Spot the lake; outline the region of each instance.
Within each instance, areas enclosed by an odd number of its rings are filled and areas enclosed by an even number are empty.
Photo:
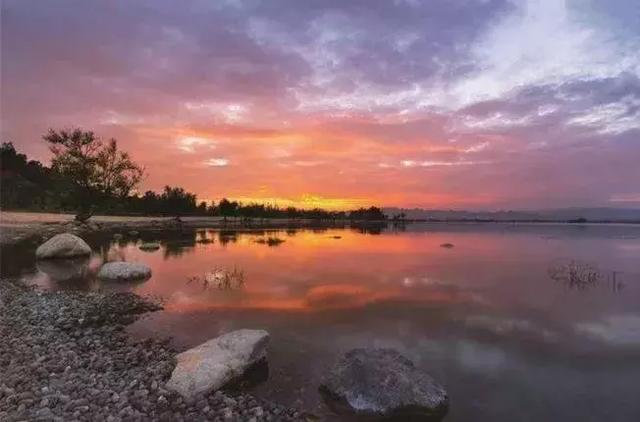
[[[268,380],[254,387],[253,394],[301,408],[331,420],[336,418],[324,405],[317,389],[325,371],[348,349],[367,346],[396,348],[447,388],[452,403],[445,421],[640,421],[638,386],[640,378],[640,225],[415,224],[400,228],[267,231],[223,231],[206,229],[168,235],[141,232],[141,239],[161,242],[159,251],[139,251],[140,240],[129,236],[118,242],[98,235],[87,239],[96,252],[90,260],[70,265],[33,261],[33,248],[3,250],[2,276],[19,276],[46,289],[129,290],[163,298],[166,310],[147,315],[128,328],[134,336],[171,336],[176,347],[184,350],[227,331],[243,328],[262,328],[272,333]],[[104,259],[145,262],[154,273],[148,281],[130,284],[100,283],[94,276]]]

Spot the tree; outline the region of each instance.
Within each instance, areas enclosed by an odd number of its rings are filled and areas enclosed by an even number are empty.
[[[97,175],[100,176],[97,181],[97,185],[100,191],[105,195],[109,197],[115,196],[119,198],[124,198],[128,196],[132,190],[139,184],[142,179],[144,172],[142,168],[132,161],[128,153],[118,150],[116,139],[110,139],[108,143],[98,152],[96,159]]]
[[[226,217],[235,216],[238,210],[238,206],[239,206],[238,202],[234,201],[230,201],[224,197],[219,203],[218,206],[219,211],[226,221]]]
[[[50,144],[50,149],[54,156],[52,160],[52,169],[72,182],[73,186],[77,212],[76,219],[83,220],[90,218],[94,207],[98,201],[117,197],[123,198],[128,196],[132,189],[138,185],[144,174],[144,169],[132,161],[128,153],[118,150],[116,139],[111,139],[106,145],[91,131],[86,132],[79,129],[57,131],[50,129],[43,139]]]
[[[26,154],[18,153],[11,142],[3,142],[0,148],[0,206],[5,209],[9,208],[20,209],[42,209],[54,198],[60,203],[64,195],[53,195],[50,191],[54,176],[50,170],[39,162],[34,160],[27,160]]]
[[[399,213],[394,215],[392,218],[393,221],[404,221],[406,218],[406,213],[402,212]]]
[[[379,207],[372,206],[368,208],[360,208],[356,210],[350,212],[350,218],[356,220],[369,220],[382,221],[386,219],[385,215]]]
[[[194,212],[196,209],[196,195],[188,192],[184,188],[165,186],[164,191],[160,197],[163,209],[163,213],[176,216],[185,215]]]

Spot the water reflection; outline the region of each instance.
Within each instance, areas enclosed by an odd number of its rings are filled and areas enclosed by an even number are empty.
[[[285,240],[277,237],[273,237],[269,236],[271,237],[261,237],[255,240],[256,243],[261,244],[265,244],[270,247],[275,247],[285,242]]]
[[[38,260],[36,263],[37,270],[46,274],[53,282],[60,282],[81,281],[89,277],[90,267],[90,259],[86,257],[72,259]]]
[[[223,246],[225,246],[230,243],[235,243],[238,239],[238,235],[237,231],[233,231],[223,230],[218,233],[218,235],[219,243]]]
[[[165,297],[165,311],[148,316],[130,328],[135,335],[173,336],[176,347],[183,348],[199,344],[220,333],[239,328],[265,328],[272,334],[268,381],[255,387],[256,394],[292,405],[299,405],[331,420],[332,416],[322,403],[316,389],[326,370],[348,349],[367,346],[396,348],[447,387],[453,402],[446,421],[635,420],[640,411],[634,392],[640,373],[640,269],[637,258],[640,251],[640,227],[590,227],[577,230],[571,226],[468,225],[425,225],[403,229],[377,228],[298,230],[186,230],[158,240],[157,234],[141,232],[140,239],[161,241],[160,250],[146,253],[139,251],[137,241],[114,243],[109,239],[90,239],[98,264],[105,259],[141,260],[153,268],[153,278],[130,288],[140,293]],[[33,266],[32,249],[30,259],[16,257],[23,267],[9,269],[53,288],[66,288]],[[242,271],[244,283],[220,285],[216,270]],[[113,287],[93,280],[91,270],[86,277],[87,288],[109,289]],[[273,249],[255,241],[271,237],[287,240]],[[202,278],[188,283],[185,278],[196,275]],[[207,285],[201,279],[214,272]]]
[[[380,234],[388,228],[388,224],[383,222],[374,222],[370,223],[357,223],[351,227],[353,230],[359,233],[365,234],[378,235]],[[394,225],[393,228],[396,229],[399,227]]]

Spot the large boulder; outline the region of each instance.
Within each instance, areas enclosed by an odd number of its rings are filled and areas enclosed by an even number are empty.
[[[145,264],[134,262],[111,262],[103,264],[98,273],[97,277],[104,280],[117,281],[123,281],[140,280],[148,278],[151,276],[151,269]]]
[[[240,329],[220,336],[177,355],[177,364],[166,386],[186,398],[191,399],[200,393],[219,389],[228,382],[242,376],[248,369],[266,358],[269,335],[265,330]]]
[[[329,373],[320,388],[328,404],[338,412],[351,413],[364,417],[369,417],[429,420],[440,420],[447,413],[449,401],[446,391],[427,374],[418,370],[411,361],[393,349],[352,349],[342,358]]]
[[[91,249],[85,241],[79,237],[70,233],[62,233],[54,236],[38,247],[36,251],[36,258],[41,259],[64,258],[70,258],[91,255]]]
[[[59,282],[65,282],[75,280],[83,280],[87,278],[89,274],[89,269],[90,258],[85,256],[75,258],[52,260],[38,260],[36,263],[36,268],[40,271],[48,275],[51,280]]]

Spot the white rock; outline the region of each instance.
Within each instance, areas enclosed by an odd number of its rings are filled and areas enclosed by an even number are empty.
[[[84,240],[77,236],[69,233],[63,233],[54,236],[38,247],[36,251],[36,258],[40,259],[59,258],[67,258],[90,255],[92,250]]]
[[[257,330],[241,329],[220,336],[177,355],[177,364],[166,386],[186,398],[192,398],[199,393],[218,389],[231,380],[241,375],[252,365],[266,358],[269,335],[265,330]]]
[[[145,264],[134,262],[111,262],[103,265],[100,269],[97,276],[100,279],[120,281],[137,280],[149,278],[151,275],[151,269]]]

